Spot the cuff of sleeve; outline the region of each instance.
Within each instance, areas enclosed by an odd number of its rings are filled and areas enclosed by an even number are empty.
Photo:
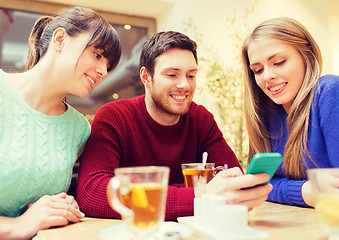
[[[285,191],[287,196],[286,196],[289,201],[291,204],[292,205],[302,206],[304,207],[308,206],[304,201],[303,199],[301,190],[302,186],[306,181],[307,180],[297,180],[292,182],[294,183],[292,184],[288,184],[286,187]]]
[[[168,190],[166,208],[166,213],[165,220],[174,220],[176,221],[178,217],[185,216],[192,216],[193,214],[193,206],[194,192],[193,188],[187,188],[183,187],[177,188],[178,187],[169,186]]]

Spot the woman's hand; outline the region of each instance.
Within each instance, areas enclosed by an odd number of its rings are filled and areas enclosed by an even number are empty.
[[[339,175],[336,174],[338,173],[331,173],[333,174],[327,173],[329,174],[322,174],[318,177],[317,182],[318,185],[321,186],[322,191],[330,193],[332,192],[338,194],[339,194]],[[316,203],[314,197],[314,195],[310,181],[306,181],[302,186],[301,190],[302,196],[303,199],[306,204],[312,207],[314,207]]]
[[[73,196],[70,196],[65,193],[58,193],[60,194],[49,196],[50,195],[45,195],[36,202],[32,204],[30,204],[28,210],[24,214],[19,217],[15,218],[12,222],[15,226],[17,233],[22,232],[21,236],[27,236],[27,238],[31,238],[40,230],[46,229],[55,226],[62,226],[66,225],[70,222],[79,222],[82,217],[83,219],[84,214],[80,212],[79,207]],[[24,234],[23,231],[27,231]]]
[[[267,182],[269,180],[269,176],[265,173],[259,174],[246,174],[245,176],[239,168],[232,168],[227,170],[219,172],[206,186],[206,193],[218,194],[226,196],[227,203],[246,205],[250,211],[254,207],[259,205],[267,199],[268,194],[272,189],[272,185],[268,184],[248,189],[244,189],[260,184]]]

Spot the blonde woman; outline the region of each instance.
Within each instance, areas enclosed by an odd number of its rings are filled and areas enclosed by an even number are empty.
[[[271,181],[273,188],[267,200],[291,205],[308,206],[314,205],[310,184],[307,180],[306,171],[309,168],[339,167],[339,106],[339,76],[327,75],[320,77],[322,65],[321,53],[317,44],[311,35],[304,26],[295,20],[288,18],[274,18],[261,23],[245,40],[242,51],[243,63],[245,71],[245,114],[250,143],[249,160],[256,152],[280,152],[284,157],[284,161]]]
[[[112,70],[116,67],[120,59],[121,49],[117,34],[110,24],[101,16],[87,8],[74,7],[65,10],[56,17],[43,17],[37,20],[34,26],[29,39],[30,51],[26,71],[19,73],[6,73],[0,69],[0,239],[30,239],[40,230],[55,226],[61,226],[73,222],[79,222],[84,215],[80,212],[77,202],[65,193],[69,187],[72,176],[72,169],[80,151],[84,146],[90,134],[90,127],[85,117],[64,101],[66,94],[71,94],[84,97]]]

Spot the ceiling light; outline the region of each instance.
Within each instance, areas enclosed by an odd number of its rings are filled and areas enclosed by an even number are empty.
[[[116,93],[115,92],[112,96],[114,100],[115,98],[115,100],[119,98],[119,95]]]
[[[124,28],[127,30],[130,30],[131,29],[131,25],[126,24],[125,26],[124,24]]]

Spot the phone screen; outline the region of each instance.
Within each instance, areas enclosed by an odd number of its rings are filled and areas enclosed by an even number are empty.
[[[277,169],[282,162],[283,158],[281,154],[276,152],[265,152],[263,153],[258,153],[253,156],[251,160],[247,169],[246,174],[251,174],[266,173],[269,175],[269,179],[270,180],[265,183],[256,186],[260,186],[269,183],[269,182]]]

